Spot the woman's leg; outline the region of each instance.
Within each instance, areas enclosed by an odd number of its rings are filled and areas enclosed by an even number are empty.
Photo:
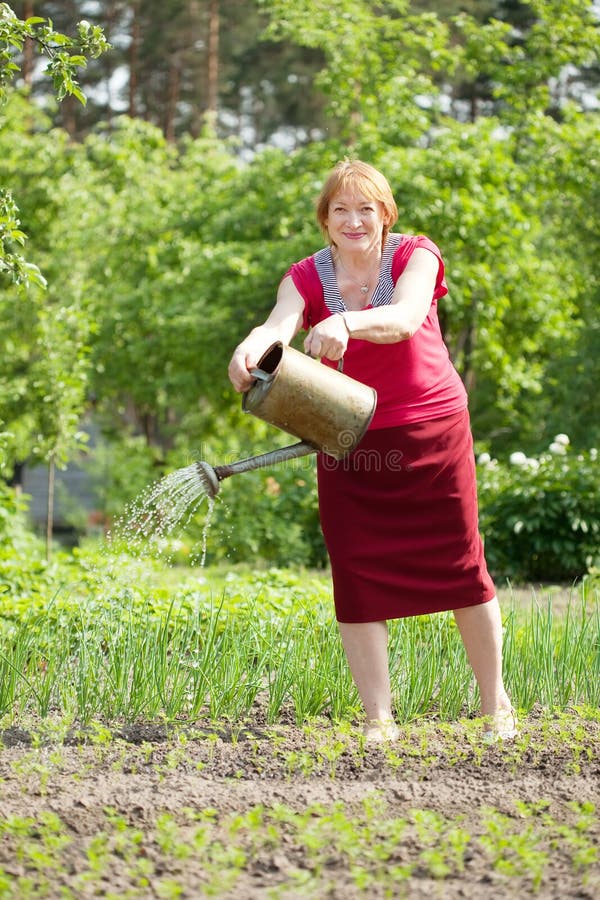
[[[495,597],[488,602],[478,605],[454,610],[454,615],[472,668],[480,690],[482,716],[496,716],[506,710],[511,710],[511,703],[504,687],[502,669],[502,621],[498,601]]]
[[[383,723],[393,723],[388,656],[388,630],[386,621],[361,623],[338,623],[343,644],[351,672],[365,710],[367,721],[367,736],[377,737]],[[394,736],[386,732],[384,727],[381,738]]]

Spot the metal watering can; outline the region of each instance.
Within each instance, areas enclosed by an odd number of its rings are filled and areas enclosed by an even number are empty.
[[[355,449],[364,435],[374,414],[377,396],[374,389],[277,341],[265,352],[252,374],[256,380],[252,387],[243,395],[242,406],[243,410],[301,439],[298,443],[263,454],[229,464],[213,467],[202,460],[195,465],[205,493],[214,498],[220,489],[220,482],[231,475],[264,467],[318,452],[322,452],[336,459],[342,459]]]

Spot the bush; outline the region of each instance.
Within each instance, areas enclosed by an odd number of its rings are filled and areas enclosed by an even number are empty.
[[[516,582],[537,581],[571,581],[585,575],[600,562],[600,487],[598,457],[596,449],[577,454],[571,449],[567,435],[558,435],[547,451],[534,459],[520,452],[512,453],[508,462],[493,460],[486,454],[479,455],[478,466],[480,528],[484,537],[488,565],[495,578],[508,578]]]
[[[0,617],[3,615],[6,595],[13,594],[28,596],[44,591],[49,583],[49,565],[45,557],[45,544],[29,528],[26,517],[27,499],[0,480]]]
[[[29,498],[0,480],[0,559],[18,557],[38,556],[44,554],[44,543],[34,535],[29,526],[27,516],[28,502]]]

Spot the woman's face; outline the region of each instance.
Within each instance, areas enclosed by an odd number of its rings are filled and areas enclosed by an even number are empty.
[[[386,220],[383,204],[379,201],[373,200],[359,192],[341,191],[333,196],[329,204],[326,225],[331,243],[338,247],[340,251],[353,252],[359,251],[366,252],[375,249],[380,250],[383,230]]]

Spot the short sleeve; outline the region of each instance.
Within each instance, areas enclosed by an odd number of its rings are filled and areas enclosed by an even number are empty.
[[[290,276],[294,284],[304,301],[303,329],[308,330],[315,323],[321,320],[322,316],[323,296],[323,288],[312,256],[293,264],[283,277]]]
[[[396,282],[404,270],[411,256],[415,249],[420,248],[426,249],[432,252],[438,258],[438,272],[433,296],[436,300],[444,296],[448,293],[447,285],[445,279],[445,271],[443,259],[440,251],[436,244],[427,237],[422,235],[408,237],[403,241],[395,252],[392,264],[392,276],[394,283]]]

